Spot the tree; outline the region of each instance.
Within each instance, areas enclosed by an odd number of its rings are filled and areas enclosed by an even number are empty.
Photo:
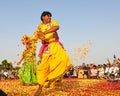
[[[0,66],[4,69],[8,69],[8,70],[13,68],[11,61],[9,64],[7,60],[6,60],[7,59],[3,60],[1,65],[3,66]]]
[[[2,61],[2,67],[5,68],[6,68],[6,67],[8,63],[6,59]]]

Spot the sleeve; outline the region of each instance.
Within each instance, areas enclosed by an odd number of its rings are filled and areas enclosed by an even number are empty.
[[[52,20],[52,25],[55,26],[59,26],[58,22],[56,20]]]
[[[41,24],[39,24],[33,35],[34,35],[34,39],[37,40],[38,40],[38,35],[37,35],[40,30],[41,32],[41,27],[40,29]]]

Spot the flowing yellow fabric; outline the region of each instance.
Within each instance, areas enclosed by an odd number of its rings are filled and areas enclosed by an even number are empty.
[[[66,52],[62,46],[61,46],[59,42],[51,42],[53,43],[49,43],[48,46],[48,50],[43,52],[40,64],[39,64],[36,72],[37,74],[38,83],[41,85],[45,85],[44,84],[46,80],[51,80],[61,76],[66,72],[71,64],[70,60]],[[45,29],[48,30],[50,26],[59,26],[58,25],[58,23],[54,20],[55,21],[51,21],[51,25],[50,23],[49,26],[44,24],[40,24],[37,30],[39,29],[42,30],[43,33]],[[48,42],[49,42],[56,39],[56,35],[55,37],[54,33],[50,33],[45,36],[45,37]]]

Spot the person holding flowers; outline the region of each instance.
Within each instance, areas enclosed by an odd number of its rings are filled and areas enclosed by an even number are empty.
[[[34,38],[33,40],[33,36],[29,36],[26,34],[22,37],[22,41],[21,39],[23,45],[25,45],[25,50],[23,52],[20,60],[17,64],[17,65],[21,64],[22,60],[23,61],[22,66],[19,70],[18,73],[19,77],[21,80],[24,86],[25,85],[36,84],[37,83],[36,70],[37,66],[36,51],[36,44]]]
[[[60,79],[69,68],[71,64],[70,60],[63,46],[59,40],[58,34],[57,31],[59,29],[59,25],[56,20],[51,20],[52,14],[48,11],[44,11],[41,15],[41,21],[42,21],[34,33],[34,35],[38,40],[40,39],[42,43],[42,45],[40,49],[39,55],[40,59],[40,63],[37,68],[36,73],[38,81],[39,86],[36,92],[35,91],[35,96],[39,96],[41,94],[43,86],[44,86],[47,81],[48,83],[48,85],[54,85],[54,84],[57,80],[59,81]]]

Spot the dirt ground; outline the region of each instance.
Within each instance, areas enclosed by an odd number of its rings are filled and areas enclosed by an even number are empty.
[[[103,80],[89,79],[77,79],[69,78],[67,79],[63,79],[62,82],[61,86],[54,88],[43,88],[43,91],[41,95],[39,96],[120,96],[120,82],[112,82]],[[17,80],[8,80],[0,81],[0,89],[6,93],[7,95],[8,96],[34,96],[34,94],[38,87],[38,85],[30,85],[32,86],[28,85],[24,86],[22,85],[20,80],[19,79]]]

